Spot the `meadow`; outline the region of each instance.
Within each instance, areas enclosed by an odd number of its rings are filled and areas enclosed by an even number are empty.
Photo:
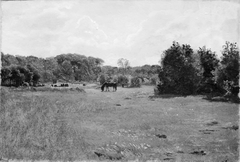
[[[79,160],[112,161],[118,160],[125,161],[137,160],[142,161],[151,160],[175,162],[231,162],[238,161],[239,157],[239,134],[238,130],[239,112],[238,104],[226,102],[211,102],[205,99],[204,96],[185,96],[187,97],[168,95],[154,96],[153,90],[154,86],[143,86],[140,88],[121,88],[120,86],[116,92],[112,92],[110,87],[110,92],[102,92],[97,85],[92,84],[87,86],[73,85],[69,88],[37,88],[34,90],[1,87],[0,130],[0,155],[3,159],[26,160],[81,161]]]

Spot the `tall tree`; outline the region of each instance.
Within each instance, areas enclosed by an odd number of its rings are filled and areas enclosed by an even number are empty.
[[[194,93],[195,87],[195,69],[193,65],[194,61],[192,57],[193,51],[190,45],[184,45],[183,43],[182,47],[178,42],[173,42],[172,46],[168,49],[164,51],[163,56],[161,63],[162,69],[160,70],[159,77],[161,84],[158,88],[161,93],[166,93],[185,94],[190,94]]]
[[[21,85],[25,78],[24,74],[19,72],[21,71],[18,69],[18,66],[14,65],[10,67],[11,71],[11,75],[10,77],[11,83],[17,87]]]
[[[32,78],[31,83],[32,81],[33,85],[36,85],[41,77],[37,69],[32,66],[33,65],[28,64],[27,67],[27,68],[32,74]]]
[[[119,59],[117,63],[119,67],[120,71],[122,71],[122,74],[125,75],[126,74],[129,67],[130,67],[130,62],[126,59],[122,58],[120,59]]]
[[[219,61],[216,56],[215,52],[212,52],[211,49],[207,49],[204,45],[202,48],[198,48],[200,49],[196,52],[198,52],[200,59],[200,64],[203,70],[202,79],[201,78],[201,83],[200,88],[199,86],[201,92],[205,92],[210,93],[208,92],[213,92],[215,85],[215,72],[218,66]]]
[[[225,86],[229,87],[230,92],[234,94],[235,95],[237,95],[239,91],[239,49],[237,45],[237,43],[234,43],[226,42],[224,46],[223,46],[221,62],[220,67],[218,73],[218,79],[217,79],[219,84],[224,87]],[[227,84],[229,85],[224,85]]]
[[[66,60],[62,62],[61,67],[62,74],[65,76],[67,76],[67,79],[70,80],[72,79],[73,75],[73,71],[72,66],[70,61]]]
[[[10,81],[11,77],[10,79],[11,75],[11,69],[8,67],[10,66],[6,67],[2,67],[1,70],[1,82],[2,80],[1,84],[4,85],[10,85],[11,84]]]

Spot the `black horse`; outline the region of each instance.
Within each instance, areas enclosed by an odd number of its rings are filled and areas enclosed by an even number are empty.
[[[104,91],[104,87],[106,87],[106,91],[109,91],[109,87],[113,87],[113,91],[117,91],[117,83],[113,82],[107,82],[103,83],[103,85],[101,86],[101,90]]]

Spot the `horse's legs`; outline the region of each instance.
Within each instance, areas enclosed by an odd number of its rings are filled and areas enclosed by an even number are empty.
[[[101,88],[101,92],[103,92],[104,91],[104,87],[102,86]]]

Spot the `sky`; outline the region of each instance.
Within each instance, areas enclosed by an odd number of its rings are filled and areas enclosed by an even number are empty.
[[[88,1],[84,0],[68,0],[42,1],[2,1],[1,40],[1,51],[6,54],[26,56],[31,55],[44,58],[55,56],[60,54],[75,53],[83,55],[97,57],[103,59],[106,65],[117,66],[117,59],[124,58],[129,60],[131,66],[141,66],[147,64],[159,64],[163,51],[167,49],[171,46],[173,41],[177,41],[181,44],[190,44],[194,51],[205,45],[220,55],[222,47],[226,41],[235,42],[240,42],[240,5],[239,1],[203,0],[129,0],[92,0]]]

